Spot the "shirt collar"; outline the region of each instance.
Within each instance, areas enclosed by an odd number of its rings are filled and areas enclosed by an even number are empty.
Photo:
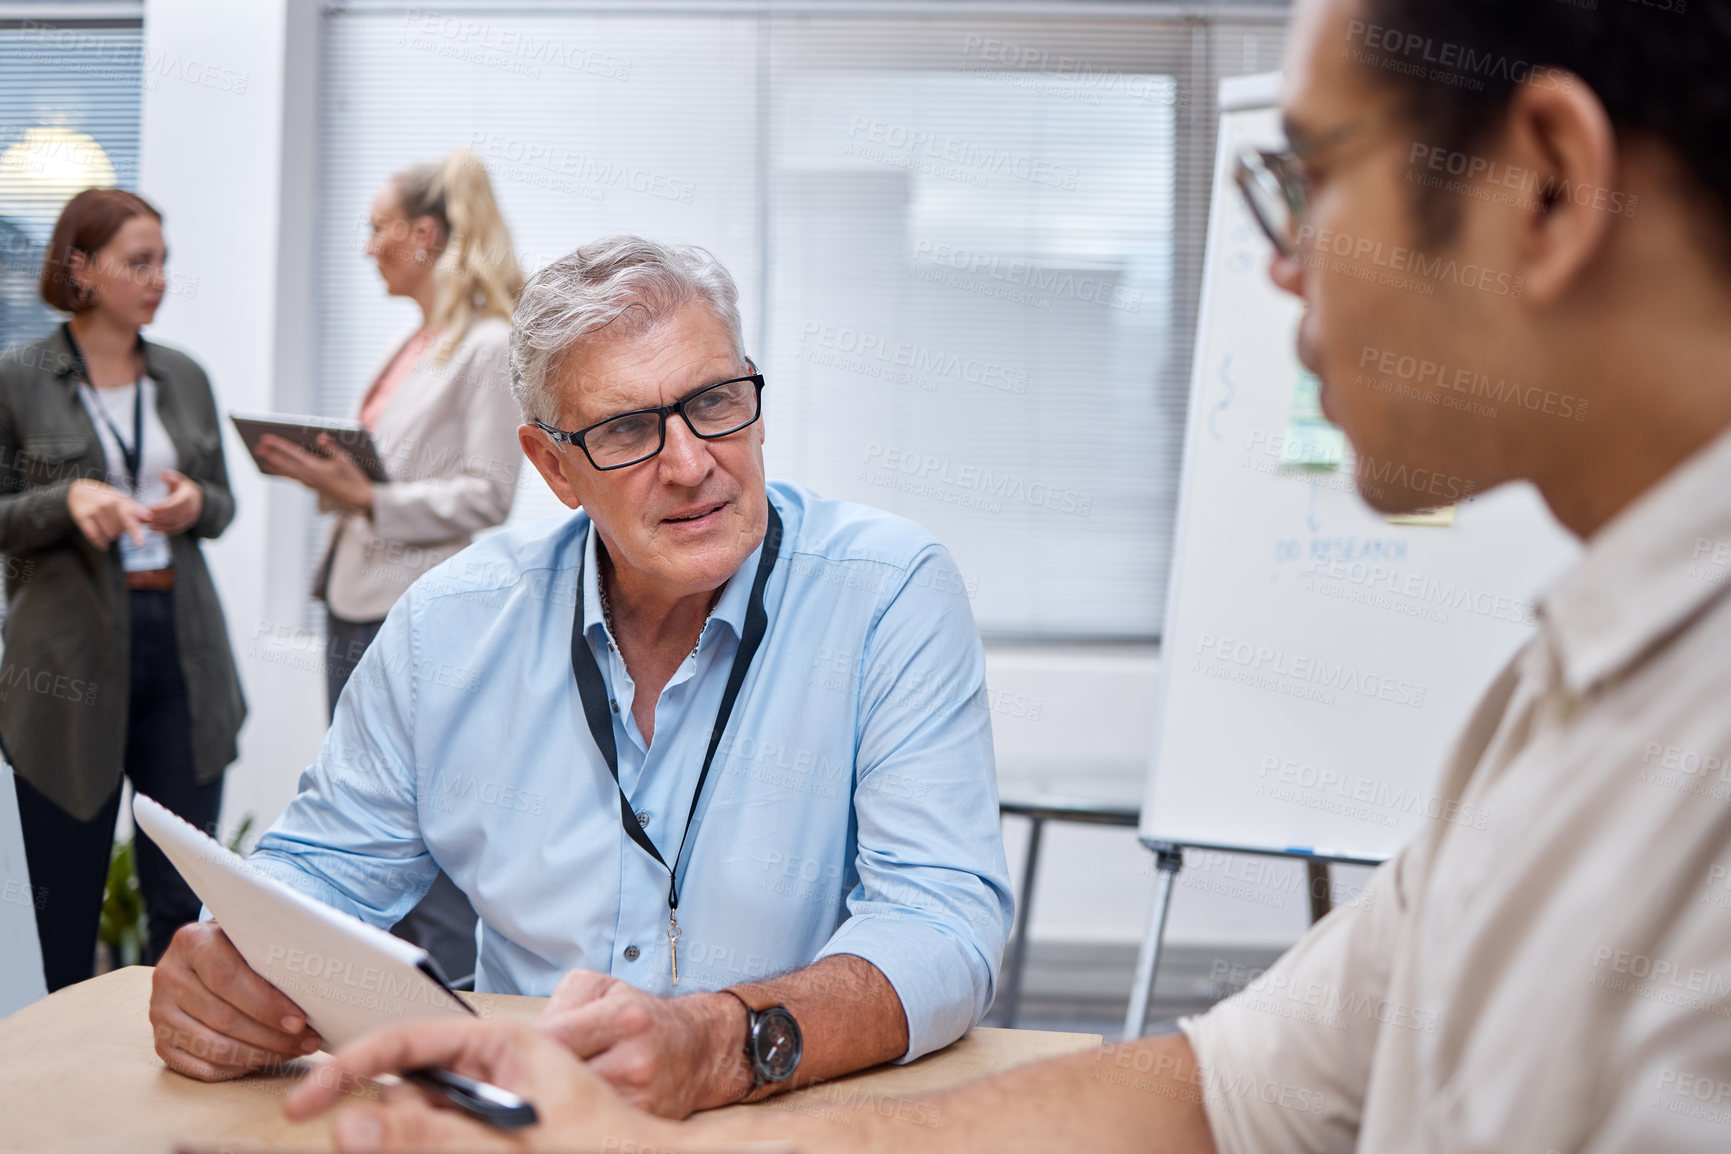
[[[1727,431],[1636,499],[1589,540],[1582,561],[1541,598],[1540,616],[1567,685],[1577,696],[1621,672],[1731,588],[1731,565],[1723,562],[1731,551],[1731,431]]]
[[[743,635],[744,623],[749,604],[751,588],[764,546],[760,545],[750,554],[723,587],[722,594],[704,629],[705,636],[710,627],[718,624],[730,627],[737,638]],[[582,562],[583,602],[585,634],[600,632],[604,640],[614,640],[607,631],[600,600],[600,579],[598,563],[598,534],[591,520]]]
[[[69,322],[63,322],[49,334],[48,343],[56,358],[49,367],[54,375],[76,386],[82,379],[77,371],[81,355],[71,334]],[[162,364],[159,347],[147,342],[140,331],[136,337],[136,348],[142,354],[146,367],[146,375],[161,380],[165,366]]]
[[[74,370],[77,362],[73,355],[73,347],[67,326],[63,324],[54,329],[47,337],[46,343],[54,358],[46,366],[55,377],[75,386],[78,382],[78,378]]]

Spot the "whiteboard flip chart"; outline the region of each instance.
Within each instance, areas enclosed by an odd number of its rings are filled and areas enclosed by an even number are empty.
[[[1579,553],[1530,486],[1510,486],[1402,524],[1373,512],[1356,494],[1354,452],[1315,411],[1315,382],[1304,373],[1293,351],[1300,304],[1274,288],[1267,276],[1271,247],[1246,210],[1231,176],[1232,157],[1241,146],[1280,147],[1276,77],[1263,75],[1223,83],[1221,117],[1151,764],[1140,829],[1143,841],[1380,862],[1428,820],[1476,821],[1471,813],[1448,812],[1435,791],[1444,759],[1485,687],[1534,629],[1536,597]],[[1400,380],[1400,349],[1385,363],[1378,349],[1368,368]]]

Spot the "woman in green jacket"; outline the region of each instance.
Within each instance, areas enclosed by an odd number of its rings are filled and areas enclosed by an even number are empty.
[[[139,197],[119,189],[92,189],[69,200],[52,234],[41,272],[40,295],[71,319],[45,339],[0,353],[0,553],[6,554],[4,648],[0,661],[0,740],[12,764],[48,989],[89,978],[124,771],[133,784],[200,828],[215,828],[223,771],[236,757],[236,738],[245,710],[221,608],[197,541],[219,535],[234,517],[216,409],[206,375],[186,354],[145,341],[138,330],[152,320],[164,294],[166,250],[159,213]],[[179,926],[197,917],[201,904],[156,847],[138,835],[136,861],[149,927],[146,961],[155,961]]]

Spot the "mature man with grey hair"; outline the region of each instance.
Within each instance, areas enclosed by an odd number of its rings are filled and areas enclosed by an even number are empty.
[[[513,318],[512,379],[525,416],[519,443],[556,495],[577,513],[497,533],[430,572],[396,604],[341,700],[330,733],[288,811],[262,839],[252,862],[300,890],[382,927],[412,908],[442,866],[480,912],[477,989],[554,996],[541,1025],[643,1108],[673,1117],[943,1047],[969,1029],[989,1006],[1012,911],[997,815],[983,653],[953,561],[929,535],[900,518],[764,479],[761,376],[744,354],[735,283],[707,251],[615,236],[582,247],[529,280]],[[319,1045],[292,999],[251,971],[215,924],[187,928],[157,971],[151,1013],[162,1058],[179,1072],[217,1080]]]

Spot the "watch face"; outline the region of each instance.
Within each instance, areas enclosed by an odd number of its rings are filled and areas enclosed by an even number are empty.
[[[799,1065],[802,1049],[802,1037],[796,1021],[784,1007],[776,1006],[758,1015],[752,1031],[752,1052],[754,1065],[759,1076],[766,1081],[779,1082],[791,1077]]]

